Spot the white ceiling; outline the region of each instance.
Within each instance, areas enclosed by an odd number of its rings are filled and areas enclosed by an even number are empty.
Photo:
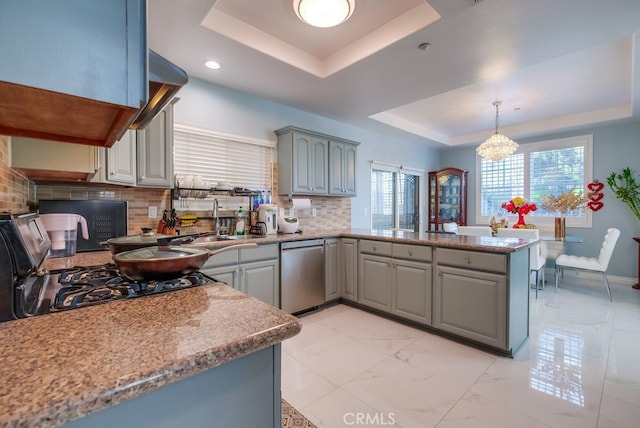
[[[640,0],[480,0],[357,0],[353,16],[343,25],[325,30],[304,25],[294,13],[291,0],[149,0],[149,47],[184,68],[189,75],[256,95],[349,124],[435,147],[477,145],[494,131],[495,109],[491,102],[500,99],[500,132],[515,139],[615,120],[640,120],[640,70],[634,66],[640,59],[640,47],[634,38],[640,30]],[[218,71],[207,70],[202,63],[210,58],[223,63]],[[431,45],[426,51],[418,48],[424,41]]]

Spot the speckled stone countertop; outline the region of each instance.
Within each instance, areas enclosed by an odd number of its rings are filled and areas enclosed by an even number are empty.
[[[3,346],[0,368],[0,376],[5,386],[0,394],[0,426],[55,426],[135,397],[143,393],[270,346],[298,333],[302,329],[298,319],[222,284],[214,284],[156,295],[112,302],[91,307],[0,323],[0,342]],[[321,238],[344,237],[503,253],[511,253],[531,244],[522,239],[464,236],[436,233],[395,232],[358,229],[347,229],[272,235],[253,239],[207,242],[200,245],[215,248],[246,242],[262,244]],[[56,269],[112,263],[113,259],[107,250],[45,260],[44,269]]]
[[[280,342],[298,333],[302,326],[297,318],[219,283],[160,294],[111,302],[84,308],[0,323],[0,341],[2,348],[0,375],[2,382],[0,393],[0,427],[53,427],[122,402],[170,383],[186,378]],[[104,259],[108,253],[100,252],[87,256],[93,260]],[[83,253],[74,257],[76,263],[86,259]]]

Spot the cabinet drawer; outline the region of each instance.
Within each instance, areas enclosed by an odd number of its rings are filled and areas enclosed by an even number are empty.
[[[499,272],[506,272],[507,268],[507,255],[460,250],[437,248],[436,253],[437,263],[443,265],[449,265],[475,269]]]
[[[402,244],[392,243],[392,254],[394,258],[398,258],[410,260],[431,261],[432,259],[432,248],[427,246],[413,245]]]
[[[379,241],[361,240],[360,243],[360,252],[365,253],[381,255],[390,256],[392,255],[392,243]]]
[[[239,258],[240,262],[255,261],[259,260],[272,259],[277,259],[279,254],[278,244],[270,244],[268,245],[260,245],[256,248],[252,248],[240,249],[239,252],[240,253]]]

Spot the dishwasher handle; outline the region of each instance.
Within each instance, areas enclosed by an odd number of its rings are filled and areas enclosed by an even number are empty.
[[[281,250],[284,251],[309,247],[324,247],[324,239],[312,239],[310,240],[295,241],[285,242],[281,243]]]

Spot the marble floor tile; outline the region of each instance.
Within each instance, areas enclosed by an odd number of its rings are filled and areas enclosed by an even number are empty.
[[[485,428],[519,427],[532,428],[638,428],[640,418],[640,293],[629,286],[611,283],[614,302],[610,302],[601,281],[583,279],[567,274],[556,293],[552,275],[547,275],[549,282],[536,301],[534,290],[530,296],[530,337],[512,359],[500,356],[345,305],[336,305],[302,317],[303,332],[283,343],[282,396],[319,427],[335,428],[357,426],[409,428]]]

